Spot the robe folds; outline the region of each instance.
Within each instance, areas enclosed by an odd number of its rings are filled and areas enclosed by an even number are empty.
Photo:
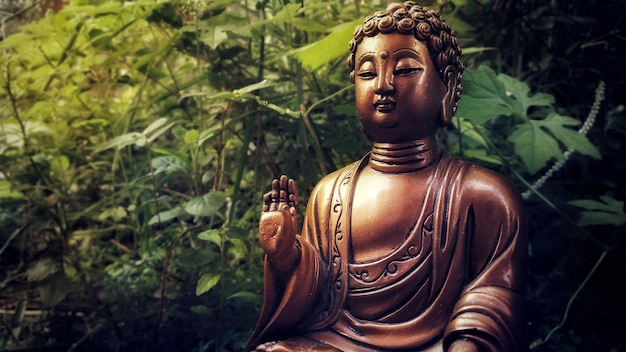
[[[292,351],[444,351],[455,339],[470,339],[485,351],[520,351],[526,349],[524,303],[527,243],[522,201],[514,187],[500,175],[442,152],[419,214],[415,214],[415,224],[401,246],[385,257],[366,263],[354,263],[350,252],[351,246],[351,222],[357,218],[351,213],[354,188],[360,171],[368,163],[368,156],[325,177],[313,190],[307,207],[302,233],[298,238],[301,248],[301,261],[290,275],[282,276],[272,271],[266,259],[264,305],[256,328],[246,349],[253,350],[258,344],[280,340]]]

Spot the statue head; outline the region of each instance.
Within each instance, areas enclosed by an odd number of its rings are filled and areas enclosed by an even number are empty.
[[[441,119],[440,124],[445,125],[449,124],[456,111],[459,99],[462,91],[461,78],[464,66],[460,59],[461,50],[458,44],[458,39],[450,27],[437,12],[421,6],[412,1],[407,1],[403,3],[390,3],[385,10],[377,12],[365,18],[364,23],[355,28],[353,38],[349,44],[350,53],[347,63],[351,71],[350,75],[351,81],[355,83],[355,55],[358,47],[365,37],[372,37],[382,34],[398,33],[413,36],[427,47],[432,61],[448,91],[447,101],[442,104]]]

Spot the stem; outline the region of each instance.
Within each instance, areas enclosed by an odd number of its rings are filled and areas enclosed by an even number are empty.
[[[590,271],[571,297],[570,298],[566,306],[564,314],[560,323],[552,329],[549,332],[544,339],[540,339],[534,342],[530,345],[530,349],[534,349],[541,345],[546,343],[556,331],[560,329],[565,323],[569,313],[569,311],[574,301],[592,276],[600,264],[608,253],[608,248],[605,248],[603,252]]]
[[[160,283],[160,305],[156,328],[155,334],[157,332],[161,324],[164,313],[165,307],[165,292],[169,260],[173,251],[177,244],[186,234],[195,229],[199,228],[205,224],[202,220],[194,225],[190,227],[186,226],[177,236],[173,242],[166,248],[166,253],[164,259]]]
[[[46,175],[42,174],[37,165],[28,151],[30,150],[29,141],[25,125],[21,118],[17,104],[17,100],[12,90],[11,83],[10,67],[7,65],[6,83],[5,87],[8,95],[11,102],[11,107],[14,113],[14,115],[19,124],[23,139],[23,147],[24,151],[28,156],[28,160],[40,179],[44,181],[46,185],[50,185],[49,179]]]
[[[64,62],[67,59],[69,50],[72,48],[81,30],[83,23],[79,22],[76,27],[76,29],[63,51],[59,60],[55,68],[58,69]],[[52,81],[55,77],[55,75],[51,75],[45,85],[43,91],[47,91]]]
[[[15,13],[3,19],[1,25],[3,26],[7,23],[16,18],[17,18],[27,11],[43,2],[43,0],[37,0],[28,6],[21,9]],[[3,32],[3,38],[7,38],[6,37]]]

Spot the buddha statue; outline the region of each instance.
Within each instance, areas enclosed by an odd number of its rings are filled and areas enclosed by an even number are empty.
[[[259,320],[246,349],[254,351],[517,351],[526,349],[524,303],[527,244],[523,202],[512,184],[499,174],[448,154],[436,141],[437,128],[450,124],[460,97],[463,66],[457,39],[447,23],[435,12],[409,1],[390,4],[386,9],[367,17],[354,33],[348,63],[355,86],[356,110],[364,131],[373,141],[372,149],[360,160],[326,176],[316,185],[309,199],[301,234],[297,234],[298,191],[294,181],[284,176],[273,181],[271,191],[264,195],[258,239],[265,253],[264,302]]]

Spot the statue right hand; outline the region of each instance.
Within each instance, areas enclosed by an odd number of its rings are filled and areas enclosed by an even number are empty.
[[[296,265],[299,258],[298,250],[295,243],[296,239],[297,225],[297,214],[298,196],[295,181],[283,175],[278,179],[273,180],[272,185],[272,190],[263,196],[263,212],[260,219],[259,228],[259,241],[273,268],[280,272],[285,273]]]

